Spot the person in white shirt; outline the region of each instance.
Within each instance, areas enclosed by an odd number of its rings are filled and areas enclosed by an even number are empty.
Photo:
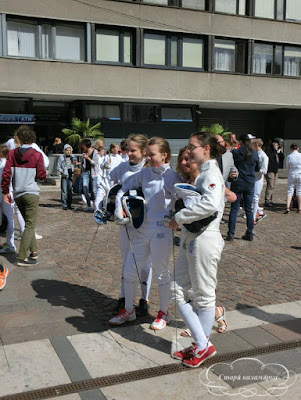
[[[257,138],[252,141],[252,146],[255,151],[257,151],[258,156],[260,165],[260,171],[255,173],[254,197],[253,200],[253,214],[254,224],[255,224],[266,216],[262,210],[259,206],[259,202],[261,193],[263,187],[264,177],[267,174],[268,168],[269,159],[265,152],[262,150],[263,142],[261,138]]]
[[[15,253],[16,249],[14,243],[14,202],[8,204],[4,201],[4,197],[1,188],[0,191],[0,212],[6,216],[7,220],[6,238],[6,242],[0,246],[0,253],[2,254]],[[2,178],[2,174],[6,163],[7,153],[8,155],[9,150],[8,146],[4,145],[0,145],[0,183]],[[24,220],[20,212],[16,206],[16,208],[18,217],[23,221],[23,231],[25,226]],[[12,186],[10,189],[10,195],[12,195]]]
[[[119,145],[113,142],[110,146],[109,150],[109,154],[105,155],[103,162],[101,166],[103,172],[101,174],[105,179],[109,173],[122,162],[122,158],[118,153],[119,149]]]
[[[301,153],[299,153],[299,148],[296,143],[292,143],[290,147],[291,153],[286,160],[286,168],[288,169],[287,192],[287,204],[286,214],[290,212],[290,206],[293,195],[295,189],[296,191],[297,200],[298,208],[298,214],[301,214]]]
[[[149,140],[147,151],[147,159],[149,167],[144,168],[138,173],[131,177],[117,194],[115,201],[116,206],[115,213],[115,218],[123,220],[123,215],[121,201],[123,194],[132,189],[136,189],[141,188],[145,198],[146,206],[146,214],[144,221],[137,234],[132,242],[135,258],[129,253],[126,264],[124,274],[125,302],[125,308],[115,317],[108,322],[112,325],[119,325],[136,319],[136,314],[133,305],[136,295],[138,275],[136,267],[139,273],[147,258],[151,255],[154,276],[158,283],[160,303],[160,308],[157,317],[150,327],[152,330],[164,329],[168,321],[168,310],[170,290],[170,282],[169,263],[172,246],[172,233],[170,229],[164,225],[163,221],[167,215],[171,214],[174,206],[175,199],[174,184],[181,181],[179,175],[171,169],[169,163],[171,156],[171,151],[168,143],[164,138],[154,137]]]

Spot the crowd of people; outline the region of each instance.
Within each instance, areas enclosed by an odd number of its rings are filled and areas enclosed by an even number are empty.
[[[264,206],[273,207],[272,199],[282,152],[280,139],[276,139],[264,148],[262,139],[246,133],[237,140],[235,134],[230,134],[228,139],[205,132],[195,132],[191,136],[187,145],[179,151],[176,171],[170,167],[171,151],[166,139],[159,137],[148,138],[141,134],[132,134],[120,144],[111,144],[107,155],[100,139],[93,144],[89,138],[81,140],[82,162],[77,161],[69,144],[63,145],[63,153],[58,160],[57,170],[61,178],[61,203],[63,210],[72,209],[73,176],[75,168],[80,166],[79,187],[86,205],[83,211],[94,211],[97,223],[105,223],[112,215],[119,226],[119,241],[121,253],[121,273],[120,296],[115,316],[108,321],[110,325],[119,325],[136,320],[137,314],[144,315],[148,312],[149,294],[153,276],[157,283],[159,295],[159,309],[156,317],[149,327],[153,330],[163,330],[169,321],[168,309],[170,301],[175,302],[179,313],[187,328],[180,335],[194,338],[191,346],[183,350],[174,352],[173,357],[182,361],[185,366],[195,368],[217,353],[209,335],[216,320],[219,334],[227,331],[224,306],[216,304],[217,269],[224,245],[220,230],[225,204],[228,200],[231,204],[226,241],[233,242],[237,216],[240,206],[245,210],[247,229],[242,239],[252,242],[254,227],[265,215],[259,203],[264,177],[268,180]],[[3,212],[9,220],[6,236],[6,243],[0,249],[0,253],[15,252],[14,238],[13,211],[17,213],[22,235],[17,261],[18,266],[36,265],[38,257],[35,229],[39,199],[39,187],[36,180],[45,180],[46,174],[47,156],[35,144],[35,133],[27,126],[21,126],[17,131],[15,138],[0,147],[0,167],[2,196],[1,203]],[[291,155],[287,157],[288,181],[286,213],[290,212],[290,205],[295,190],[299,214],[301,214],[301,157],[297,144],[291,144]],[[180,250],[175,266],[174,279],[170,279],[169,264],[175,231],[181,231]],[[4,266],[0,266],[0,290],[4,287],[9,271]],[[134,306],[139,281],[141,288],[141,296],[138,308]]]

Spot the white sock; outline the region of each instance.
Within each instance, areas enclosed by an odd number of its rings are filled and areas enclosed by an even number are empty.
[[[208,339],[207,339],[199,319],[197,314],[193,311],[193,308],[191,303],[187,303],[183,304],[177,305],[182,318],[186,325],[190,330],[191,332],[198,350],[202,350],[206,348],[208,343]]]
[[[198,312],[198,316],[204,332],[208,340],[214,323],[215,315],[215,307],[211,307],[213,308],[207,308],[199,309]]]

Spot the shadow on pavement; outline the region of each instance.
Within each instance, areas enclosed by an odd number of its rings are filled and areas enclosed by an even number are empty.
[[[285,328],[297,334],[301,334],[301,317],[296,317],[292,314],[276,313],[267,312],[256,307],[251,307],[247,305],[242,304],[238,304],[236,308],[241,314],[246,315],[251,315],[256,317],[256,318],[266,322],[264,318],[264,314],[268,314],[269,316],[279,321],[275,322],[269,322],[275,326],[276,326]]]
[[[111,298],[93,289],[87,287],[56,280],[38,279],[32,282],[32,286],[36,293],[36,298],[41,299],[45,299],[54,307],[63,307],[75,310],[81,313],[82,315],[66,317],[65,321],[75,327],[79,332],[88,333],[96,332],[100,333],[111,329],[126,339],[145,345],[163,352],[170,353],[170,341],[153,334],[152,330],[148,333],[140,324],[150,324],[154,319],[149,315],[138,318],[133,322],[121,326],[113,327],[108,324],[109,319],[116,315],[112,312],[118,304],[117,300]]]

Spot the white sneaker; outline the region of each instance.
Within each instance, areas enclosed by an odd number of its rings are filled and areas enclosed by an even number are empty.
[[[112,325],[120,325],[128,321],[132,321],[136,320],[136,316],[135,309],[130,313],[127,312],[125,308],[123,308],[121,312],[115,317],[109,320],[109,324]]]
[[[163,311],[160,310],[158,313],[157,317],[150,326],[150,329],[156,330],[160,330],[165,328],[168,321],[168,311],[166,315]]]
[[[39,240],[43,238],[43,236],[36,233],[35,232],[35,236],[36,240]]]
[[[0,250],[0,254],[6,254],[15,253],[15,248],[11,247],[9,247],[6,243]]]

